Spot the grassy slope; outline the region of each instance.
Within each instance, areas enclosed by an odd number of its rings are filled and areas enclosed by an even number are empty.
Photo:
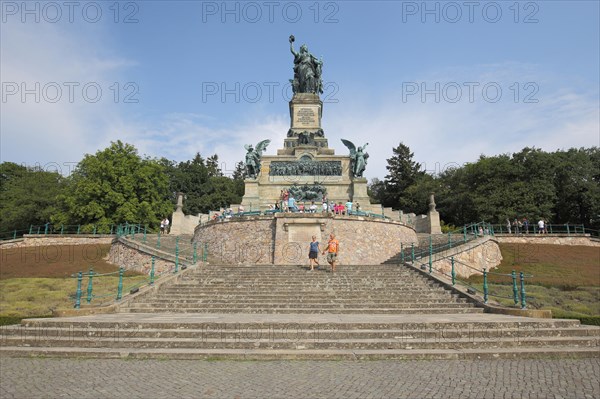
[[[18,318],[50,315],[53,309],[70,308],[74,306],[74,297],[77,287],[77,279],[70,276],[80,271],[86,272],[91,265],[97,273],[109,273],[118,271],[118,267],[108,262],[104,259],[111,245],[72,246],[55,246],[35,247],[7,250],[0,250],[0,318],[14,317]],[[96,305],[106,302],[117,296],[118,277],[114,276],[97,277],[93,279],[93,293],[95,297],[91,304]],[[130,287],[145,281],[147,277],[135,273],[127,272],[123,282],[123,293],[129,292]],[[88,278],[84,276],[82,283],[82,308],[86,305]]]
[[[532,244],[500,244],[503,260],[498,268],[492,272],[510,274],[512,270],[525,272],[534,276],[526,279],[526,289],[527,307],[537,309],[550,309],[555,317],[600,316],[600,248],[595,247],[546,245]],[[495,300],[505,305],[514,305],[511,279],[490,274],[488,282],[491,294],[503,297],[490,296],[490,300]],[[482,286],[482,276],[473,276],[468,280],[480,289]]]

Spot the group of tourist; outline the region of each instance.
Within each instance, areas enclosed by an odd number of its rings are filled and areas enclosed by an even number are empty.
[[[310,270],[313,272],[316,265],[317,269],[320,265],[318,261],[318,255],[320,251],[323,256],[327,252],[327,262],[330,264],[332,273],[336,271],[335,270],[336,264],[340,246],[339,241],[334,237],[336,236],[331,232],[327,246],[323,251],[321,248],[320,243],[316,240],[316,236],[312,235],[312,240],[309,244],[309,260]]]
[[[345,203],[332,201],[328,201],[327,196],[323,196],[320,207],[313,201],[311,201],[309,206],[305,201],[299,203],[288,190],[285,189],[280,191],[280,197],[279,201],[269,206],[270,211],[294,212],[305,213],[331,213],[337,215],[350,215],[354,212],[360,211],[360,205],[358,202],[354,204],[350,199]]]
[[[530,223],[527,218],[521,218],[523,219],[516,218],[511,222],[508,217],[506,220],[506,227],[509,234],[529,234]],[[537,234],[547,234],[547,223],[542,217],[537,224]]]

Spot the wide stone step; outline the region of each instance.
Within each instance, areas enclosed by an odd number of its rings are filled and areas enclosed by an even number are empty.
[[[382,293],[386,292],[406,295],[421,294],[425,295],[443,293],[449,294],[452,292],[442,288],[432,289],[421,289],[417,288],[392,290],[386,291],[386,287],[369,289],[362,287],[356,287],[350,286],[346,287],[324,286],[292,286],[264,287],[259,285],[251,286],[243,286],[204,286],[188,287],[174,286],[160,289],[160,293],[170,294],[171,293],[192,293],[200,291],[209,293],[210,292],[218,293],[221,292],[235,292],[247,294],[258,292],[261,287],[266,292],[289,293],[316,291],[314,292],[329,292],[342,293],[346,292],[369,293]]]
[[[3,326],[0,330],[0,344],[5,345],[8,337],[20,339],[24,344],[26,341],[59,338],[74,338],[119,340],[127,338],[210,339],[238,340],[243,339],[285,339],[289,340],[326,339],[379,339],[441,341],[459,338],[464,339],[492,340],[509,338],[516,340],[523,338],[531,339],[537,337],[591,337],[600,338],[600,329],[593,327],[572,327],[552,328],[533,326],[494,328],[459,327],[449,326],[437,328],[412,329],[408,328],[350,328],[345,329],[338,326],[304,325],[296,323],[266,325],[260,324],[225,324],[207,323],[196,328],[153,328],[149,327],[131,328],[120,328],[119,326],[95,327],[80,327],[76,325],[69,328],[49,327]]]
[[[278,303],[274,302],[224,301],[216,301],[181,303],[156,302],[152,301],[134,304],[130,308],[166,308],[171,309],[175,308],[180,309],[198,309],[206,307],[224,307],[228,306],[232,307],[255,308],[290,309],[300,308],[327,309],[365,308],[376,309],[384,308],[391,309],[407,309],[430,308],[432,307],[450,309],[468,307],[474,307],[469,303],[416,303],[412,302],[402,303],[389,303],[384,304],[365,301],[352,303],[340,302],[336,303],[332,302],[313,303],[307,302],[282,302]]]
[[[373,304],[399,304],[416,303],[413,298],[390,299],[389,297],[375,298],[345,298],[321,296],[299,297],[276,297],[272,296],[266,297],[250,297],[240,296],[214,297],[207,296],[200,298],[192,298],[182,297],[178,299],[158,297],[138,303],[169,304],[179,305],[184,304],[193,304],[216,303],[244,302],[253,304],[268,301],[268,303],[279,303],[286,302],[311,304],[330,303],[351,305],[352,304],[362,304],[366,303]],[[427,305],[435,304],[458,303],[467,303],[464,299],[460,299],[450,302],[446,299],[427,299]]]
[[[414,295],[391,295],[383,296],[380,294],[368,292],[355,292],[351,291],[343,293],[337,292],[306,291],[282,292],[276,292],[268,294],[263,292],[257,292],[253,294],[246,294],[233,291],[226,292],[205,292],[159,294],[152,298],[145,298],[135,301],[138,303],[158,299],[168,301],[172,300],[176,301],[181,300],[203,300],[207,298],[236,299],[240,298],[259,299],[267,299],[275,301],[302,301],[306,299],[318,299],[331,300],[336,299],[340,301],[353,300],[391,301],[402,302],[409,300],[416,301],[428,301],[432,300],[447,303],[447,302],[458,301],[457,295],[441,293],[433,293]]]
[[[370,280],[377,279],[388,280],[411,281],[421,280],[420,276],[413,274],[393,272],[387,273],[342,273],[337,271],[333,273],[329,271],[315,270],[316,271],[305,270],[301,271],[288,273],[246,273],[224,272],[218,273],[214,272],[206,273],[199,273],[195,272],[186,274],[185,279],[192,279],[215,278],[236,278],[251,279],[256,278],[279,279],[287,279],[294,278],[312,280],[334,280],[351,279]]]
[[[142,329],[146,328],[165,329],[201,329],[208,325],[212,326],[258,328],[262,325],[271,328],[287,328],[291,325],[301,328],[312,328],[316,326],[327,329],[390,329],[419,330],[423,329],[448,330],[486,329],[490,330],[511,329],[529,329],[542,328],[555,329],[572,328],[600,330],[600,327],[581,325],[578,320],[564,319],[538,319],[522,317],[486,314],[480,315],[451,315],[445,316],[433,315],[391,316],[375,314],[365,315],[298,315],[293,313],[274,315],[256,315],[240,313],[236,314],[227,313],[205,315],[201,314],[184,316],[169,314],[140,314],[136,315],[126,314],[105,314],[76,317],[24,319],[20,326],[39,329],[52,328],[72,328],[76,327],[100,329]],[[2,328],[11,328],[10,325]]]
[[[270,302],[276,302],[280,301],[291,302],[301,302],[308,299],[330,301],[335,299],[340,302],[349,301],[359,301],[363,300],[376,301],[404,302],[408,301],[417,302],[428,302],[432,300],[436,302],[449,303],[459,301],[455,295],[439,293],[416,295],[394,295],[384,296],[367,292],[349,292],[343,293],[335,292],[295,291],[286,293],[278,292],[267,294],[263,291],[245,295],[233,292],[199,292],[187,294],[159,294],[153,297],[142,298],[134,302],[137,303],[152,301],[158,299],[166,301],[179,301],[183,300],[196,301],[203,301],[207,299],[238,300],[247,298],[250,300],[266,300]],[[459,302],[465,302],[463,299]]]
[[[399,282],[369,281],[371,282],[355,281],[351,280],[340,282],[304,281],[287,281],[275,282],[267,280],[211,280],[192,282],[180,282],[173,286],[173,288],[197,288],[198,286],[217,287],[252,287],[259,286],[267,288],[277,288],[282,287],[293,288],[298,287],[302,288],[307,287],[313,287],[317,288],[328,287],[360,287],[364,289],[377,289],[385,288],[397,290],[412,289],[439,289],[440,285],[430,284],[426,284],[422,282],[409,283]]]
[[[295,339],[268,337],[260,338],[251,337],[226,339],[222,338],[176,338],[148,338],[136,337],[132,338],[120,337],[116,339],[81,337],[62,337],[44,338],[33,336],[5,337],[2,346],[59,347],[100,348],[168,348],[191,349],[294,349],[357,349],[361,350],[370,349],[443,349],[506,348],[525,347],[533,348],[540,347],[557,347],[561,346],[576,347],[591,347],[600,348],[599,339],[595,337],[571,337],[499,338],[492,340],[470,338],[449,338],[442,340],[398,337],[390,339],[386,338],[352,339],[326,339],[318,337],[303,339]]]
[[[272,314],[286,314],[291,312],[302,314],[371,314],[375,313],[382,314],[442,314],[465,313],[483,313],[483,309],[471,307],[451,308],[390,308],[373,307],[351,308],[341,308],[337,307],[329,309],[323,308],[273,308],[245,307],[243,306],[237,307],[232,306],[222,307],[182,308],[156,307],[144,308],[131,307],[122,310],[125,312],[137,313],[228,313]]]
[[[161,348],[157,349],[143,348],[107,348],[27,347],[5,346],[0,348],[0,354],[4,356],[20,356],[74,358],[155,359],[204,360],[210,359],[237,360],[379,360],[456,360],[532,358],[598,358],[597,348],[591,347],[546,347],[526,348],[522,347],[512,348],[439,349],[377,349],[373,350],[341,349],[300,349],[286,350],[264,349],[177,349]]]

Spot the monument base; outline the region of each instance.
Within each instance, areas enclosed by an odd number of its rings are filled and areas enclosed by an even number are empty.
[[[397,221],[355,216],[335,216],[320,214],[277,214],[273,216],[254,216],[228,219],[220,221],[212,221],[196,228],[193,241],[208,244],[208,254],[217,262],[239,264],[285,264],[308,265],[308,247],[313,235],[320,243],[322,248],[326,247],[330,232],[334,234],[340,243],[340,253],[338,259],[339,265],[368,265],[379,264],[395,255],[399,249],[399,242],[409,246],[418,242],[414,229]],[[325,255],[319,254],[320,265],[327,265]]]
[[[242,200],[242,205],[244,206],[244,210],[248,212],[255,210],[260,210],[265,207],[265,204],[261,204],[261,201],[259,189],[259,182],[256,180],[244,179],[245,189],[245,193]]]

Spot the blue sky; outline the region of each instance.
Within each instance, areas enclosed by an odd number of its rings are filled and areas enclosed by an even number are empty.
[[[268,155],[281,148],[289,125],[289,86],[293,64],[287,37],[296,35],[295,49],[305,42],[316,57],[323,57],[324,96],[323,126],[330,145],[339,155],[346,152],[340,137],[368,146],[370,157],[365,176],[384,178],[386,161],[400,142],[406,143],[429,172],[440,172],[449,166],[474,161],[480,156],[516,152],[526,146],[548,150],[600,146],[599,1],[414,2],[410,1],[298,1],[294,2],[112,1],[52,2],[1,1],[0,53],[2,90],[0,160],[35,165],[66,174],[87,153],[93,153],[118,139],[134,144],[142,154],[180,161],[190,159],[197,151],[206,156],[218,153],[225,171],[244,158],[244,144],[271,138]]]

